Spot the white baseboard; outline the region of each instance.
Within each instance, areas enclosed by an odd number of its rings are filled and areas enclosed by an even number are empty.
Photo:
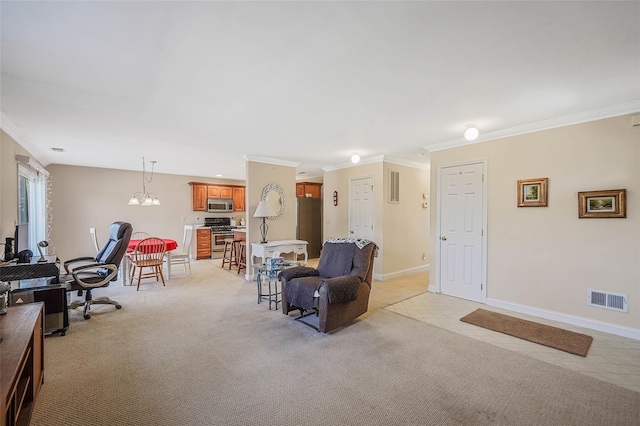
[[[486,303],[488,305],[552,320],[608,333],[637,340],[640,340],[640,329],[636,329],[598,321],[566,314],[527,306],[495,299],[487,298]],[[432,291],[430,285],[428,291]]]
[[[428,271],[430,269],[430,265],[428,264],[417,267],[407,269],[387,274],[374,274],[373,276],[374,280],[383,281],[411,274],[424,271]]]

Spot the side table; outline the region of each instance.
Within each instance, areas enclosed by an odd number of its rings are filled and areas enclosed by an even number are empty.
[[[271,310],[272,303],[275,304],[275,310],[279,309],[277,304],[281,302],[280,296],[282,291],[278,289],[279,276],[279,272],[289,267],[302,265],[302,262],[294,261],[288,261],[280,267],[268,270],[266,264],[260,263],[251,265],[258,270],[258,272],[256,280],[258,292],[258,304],[260,304],[262,300],[269,300],[269,310]],[[263,285],[266,285],[267,289],[267,293],[263,293]]]

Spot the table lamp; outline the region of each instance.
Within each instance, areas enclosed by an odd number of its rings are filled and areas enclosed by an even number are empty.
[[[262,222],[260,226],[261,236],[262,240],[259,242],[262,244],[267,244],[267,236],[268,226],[266,223],[266,217],[274,217],[278,215],[278,214],[270,203],[266,200],[261,200],[253,216],[257,218],[262,218]]]

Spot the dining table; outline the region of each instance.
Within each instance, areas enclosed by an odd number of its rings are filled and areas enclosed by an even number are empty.
[[[126,254],[123,258],[122,272],[122,281],[123,285],[127,285],[127,281],[130,280],[129,273],[130,275],[130,258],[129,254],[134,251],[137,245],[144,240],[138,239],[131,239],[128,244]],[[160,238],[165,242],[166,246],[166,254],[168,258],[167,265],[167,270],[168,276],[170,276],[171,270],[171,263],[170,261],[171,251],[175,250],[178,246],[177,241],[172,239],[166,238]]]

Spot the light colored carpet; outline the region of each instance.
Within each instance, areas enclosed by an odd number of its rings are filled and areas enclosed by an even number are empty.
[[[113,285],[106,290],[124,305],[118,312],[111,306],[99,306],[88,321],[83,320],[79,311],[71,314],[71,327],[65,337],[53,336],[45,339],[45,381],[35,408],[31,425],[428,425],[481,425],[485,424],[524,425],[638,425],[640,394],[514,353],[381,309],[332,334],[322,334],[256,301],[257,286],[206,262],[196,262],[193,276],[177,276],[166,285],[143,283],[139,292],[133,288]]]

